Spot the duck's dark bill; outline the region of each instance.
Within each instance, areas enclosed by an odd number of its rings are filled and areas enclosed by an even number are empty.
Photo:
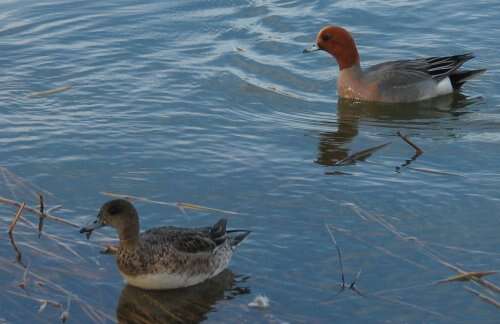
[[[97,221],[96,219],[93,223],[87,226],[83,227],[80,231],[80,233],[86,233],[86,238],[89,239],[93,230],[103,227],[105,225]]]
[[[304,49],[303,52],[304,53],[308,53],[317,51],[321,50],[317,45],[313,45],[312,47]]]

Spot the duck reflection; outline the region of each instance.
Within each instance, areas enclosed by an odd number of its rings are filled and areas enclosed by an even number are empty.
[[[370,121],[379,123],[384,123],[387,127],[391,127],[397,129],[405,126],[404,122],[415,121],[412,125],[416,125],[417,121],[421,121],[422,125],[432,119],[458,117],[466,112],[459,110],[481,99],[471,98],[459,93],[413,104],[389,104],[362,102],[339,98],[337,105],[337,122],[325,122],[324,125],[330,128],[337,128],[336,131],[323,132],[319,134],[318,156],[315,162],[322,165],[329,166],[335,165],[337,162],[345,160],[349,156],[350,152],[348,145],[358,134],[360,121]]]
[[[156,291],[145,290],[131,286],[127,286],[122,290],[117,308],[117,318],[119,323],[198,323],[206,318],[206,314],[211,311],[216,302],[225,298],[231,298],[237,295],[249,293],[249,288],[238,287],[235,275],[231,271],[227,269],[217,276],[198,285],[186,288],[172,290]]]

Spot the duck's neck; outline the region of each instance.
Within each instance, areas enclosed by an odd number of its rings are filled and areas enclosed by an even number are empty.
[[[139,222],[136,216],[135,219],[131,220],[124,226],[118,230],[118,232],[120,243],[120,248],[127,249],[133,249],[136,247],[139,240]]]
[[[351,46],[344,48],[341,50],[337,51],[334,55],[336,59],[339,66],[340,71],[354,67],[360,67],[360,59],[358,51],[354,41],[353,41],[351,45]]]
[[[337,83],[338,93],[340,97],[347,98],[355,98],[359,96],[359,92],[363,90],[362,73],[361,66],[358,64],[345,69],[341,69],[339,75]]]
[[[339,76],[339,81],[347,83],[351,83],[358,80],[362,79],[363,73],[359,63],[348,68],[340,69]]]

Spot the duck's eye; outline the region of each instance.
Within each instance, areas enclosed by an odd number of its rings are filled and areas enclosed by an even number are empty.
[[[331,40],[332,38],[331,34],[327,33],[323,34],[322,33],[321,39],[322,37],[322,41],[326,42]]]
[[[122,210],[121,206],[111,206],[108,210],[109,214],[114,215],[120,213]]]

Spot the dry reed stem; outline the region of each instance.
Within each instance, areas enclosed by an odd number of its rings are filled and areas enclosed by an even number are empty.
[[[101,323],[105,323],[107,319],[108,320],[112,322],[116,322],[116,319],[104,313],[103,314],[99,314],[96,310],[89,305],[87,304],[82,304],[78,301],[75,302],[79,303],[80,309],[82,309],[94,322]]]
[[[65,261],[69,263],[73,263],[70,260],[62,256],[56,254],[47,250],[44,250],[29,243],[25,242],[20,242],[19,244],[20,246],[24,246],[42,255],[44,255],[52,258],[56,260],[60,260]]]
[[[28,98],[44,97],[55,94],[63,92],[71,89],[73,87],[70,85],[66,85],[64,86],[63,86],[47,90],[38,92],[34,92],[28,95]]]
[[[237,212],[207,207],[200,205],[190,203],[180,202],[165,202],[154,200],[148,198],[130,195],[124,194],[120,194],[108,192],[100,192],[101,194],[115,198],[125,199],[131,201],[139,201],[156,204],[174,207],[181,209],[190,209],[202,211],[210,211],[217,212],[225,214],[237,215],[241,215],[241,213]]]
[[[465,248],[457,246],[443,244],[426,241],[419,239],[417,240],[423,245],[429,246],[433,246],[437,247],[465,253],[487,255],[496,256],[500,256],[500,253],[496,252],[487,251],[474,249]],[[366,221],[368,219],[362,215],[360,211],[358,206],[353,203],[343,203],[343,206],[347,206],[351,208],[360,218]],[[351,231],[338,227],[333,227],[338,231],[344,233],[350,233]],[[324,199],[331,202],[335,202],[335,201],[323,196]],[[417,217],[414,214],[413,217]],[[407,240],[411,240],[408,237]],[[354,236],[356,238],[360,238],[355,236]],[[406,211],[410,212],[409,210]],[[354,234],[349,234],[352,235]]]
[[[401,165],[395,168],[398,173],[403,167],[407,167],[420,156],[423,152],[419,147],[410,140],[408,136],[403,135],[399,130],[397,133],[397,135],[413,148],[415,149],[415,153],[411,158],[407,160]]]
[[[345,286],[345,277],[344,273],[343,268],[342,256],[340,248],[338,245],[334,235],[330,228],[326,223],[325,226],[334,245],[337,251],[337,253],[339,261],[339,265],[341,277],[341,284],[342,290]]]
[[[49,299],[43,298],[35,297],[31,295],[18,293],[18,292],[10,290],[6,290],[7,293],[20,297],[26,298],[40,303],[41,305],[39,309],[39,313],[43,311],[45,307],[42,308],[43,305],[50,305],[56,308],[62,308],[62,304],[58,302]]]
[[[66,289],[62,286],[47,278],[37,273],[30,271],[31,277],[39,281],[46,287],[54,291],[62,294],[66,296],[71,296],[73,300],[81,305],[86,305],[89,309],[94,308],[90,304],[83,300],[77,295]],[[111,316],[100,310],[94,309],[94,312],[100,317],[100,321],[104,323],[104,319],[111,320],[109,321],[115,322],[115,318]],[[15,268],[19,268],[24,269],[20,265],[6,261],[0,256],[0,261],[11,266]]]
[[[473,280],[482,286],[489,289],[494,292],[496,293],[500,293],[500,287],[499,287],[491,282],[487,280],[483,279],[479,279],[477,280]]]
[[[82,260],[85,259],[67,244],[64,241],[68,240],[53,234],[52,234],[45,232],[44,237],[55,242],[56,244],[65,249],[72,254]],[[35,224],[29,220],[24,217],[20,219],[25,223],[32,229],[36,230],[37,228]],[[96,245],[96,244],[91,243],[87,243],[85,240],[85,244]],[[71,242],[73,242],[72,239]]]
[[[444,260],[434,252],[428,248],[421,244],[419,244],[428,255],[429,256],[436,261],[441,264],[455,271],[461,275],[465,275],[469,273],[469,272],[463,269]],[[479,278],[473,278],[472,276],[472,281],[496,293],[500,293],[500,287],[497,286],[491,282],[485,279]]]
[[[88,308],[92,308],[92,306],[77,296],[60,285],[38,274],[32,272],[32,276],[42,281],[54,290],[64,294],[67,296],[72,296],[73,299],[79,303],[82,304],[86,305]],[[98,310],[96,310],[96,312],[101,318],[105,318],[109,319],[114,320],[114,319],[102,311]]]
[[[68,295],[67,298],[66,308],[63,310],[60,316],[60,320],[64,323],[69,319],[70,313],[69,313],[71,305],[71,295]]]
[[[442,318],[448,317],[436,311],[431,310],[421,306],[414,304],[391,298],[386,297],[376,296],[376,298],[385,301],[392,303],[399,304],[408,307],[413,308],[422,312],[430,314],[439,317],[444,317]]]
[[[333,230],[339,232],[352,238],[359,242],[364,244],[367,246],[372,247],[389,256],[398,259],[414,266],[423,270],[427,270],[429,268],[422,264],[404,257],[393,252],[384,247],[376,245],[363,239],[360,237],[352,233],[351,231],[337,227],[332,224],[328,224],[329,228]]]
[[[61,238],[53,234],[45,233],[45,237],[55,242],[56,244],[65,249],[73,255],[79,258],[79,259],[83,260],[84,258],[66,243],[64,242],[66,239]],[[49,252],[42,250],[27,243],[22,243],[20,244],[30,248],[38,252],[58,259],[62,259],[66,261],[71,262],[67,259]],[[20,219],[27,224],[31,228],[36,230],[36,225],[24,217]],[[18,255],[20,255],[19,250],[18,250],[14,240],[11,237],[11,242]],[[89,245],[95,245],[94,243]]]
[[[65,219],[45,213],[45,215],[42,215],[39,210],[36,209],[25,205],[24,209],[38,216],[39,217],[44,217],[49,220],[67,225],[71,226],[75,228],[80,228],[80,225],[74,223]],[[14,206],[19,208],[22,204],[17,201],[3,197],[0,197],[0,204],[2,204]]]
[[[443,244],[424,241],[421,241],[423,244],[442,248],[460,252],[474,254],[489,255],[496,256],[500,256],[500,253],[485,251],[481,250],[471,249],[455,246]]]
[[[418,239],[418,238],[410,236],[404,233],[397,230],[393,225],[389,223],[380,216],[376,216],[356,206],[357,207],[355,211],[360,212],[367,218],[377,223],[387,230],[392,233],[399,238],[408,241],[414,241],[422,250],[428,256],[437,262],[453,270],[462,275],[469,273],[461,268],[446,261],[436,253],[429,248],[424,245],[426,244]],[[473,281],[490,290],[497,293],[500,293],[500,288],[491,282],[487,280],[479,278],[475,278]]]
[[[415,154],[414,159],[422,154],[423,154],[423,150],[411,141],[407,135],[406,136],[404,135],[399,131],[397,131],[397,135],[401,138],[408,144],[415,149]]]
[[[39,211],[41,216],[39,217],[38,230],[38,236],[40,239],[42,232],[44,220],[46,216],[44,212],[44,198],[41,192],[38,194],[39,200]]]
[[[58,205],[54,206],[48,209],[47,212],[48,213],[50,213],[54,211],[62,208],[64,206],[62,205]]]
[[[339,262],[340,272],[341,278],[341,282],[339,291],[337,292],[335,296],[339,294],[345,290],[346,288],[353,291],[358,295],[364,297],[365,295],[359,291],[355,285],[359,279],[359,278],[361,274],[361,268],[356,275],[354,280],[348,285],[346,284],[345,279],[344,271],[343,267],[342,256],[340,248],[338,245],[335,237],[329,226],[330,225],[325,224],[325,226],[329,234],[331,239],[335,246],[337,251]]]
[[[423,288],[431,286],[430,284],[424,284],[426,285],[421,285],[409,287],[400,288],[396,289],[390,289],[378,291],[377,292],[364,294],[363,297],[370,298],[370,297],[386,302],[394,304],[398,304],[402,306],[411,308],[421,312],[440,317],[446,318],[447,316],[436,311],[428,309],[424,307],[418,305],[387,297],[381,295],[391,292],[419,288]],[[359,297],[355,296],[350,296],[352,297],[347,297],[342,299],[336,300],[331,300],[320,303],[322,304],[327,305],[334,304],[354,300]]]
[[[481,293],[469,287],[464,287],[464,289],[470,292],[478,297],[485,302],[495,306],[495,307],[500,308],[500,303],[492,298]]]
[[[462,177],[462,175],[445,171],[436,170],[427,168],[418,168],[407,166],[406,167],[407,169],[424,173],[440,175],[449,176],[453,176]]]
[[[23,274],[22,281],[18,284],[18,288],[19,287],[23,289],[26,289],[28,282],[28,276],[30,265],[28,265],[25,270]]]
[[[431,283],[426,283],[424,284],[420,284],[403,287],[397,288],[392,288],[380,290],[368,294],[368,296],[374,296],[376,297],[390,293],[405,291],[414,289],[427,288],[431,287],[435,284]],[[345,298],[338,300],[332,300],[321,302],[321,304],[329,304],[338,303],[356,298],[357,297],[347,297],[349,298]]]
[[[22,265],[23,267],[27,267],[22,263],[22,255],[14,240],[13,231],[17,223],[21,216],[26,204],[23,202],[18,209],[8,229],[8,234],[10,241],[11,244],[16,254],[16,261]]]
[[[6,169],[2,167],[0,167],[0,170],[5,183],[5,185],[8,189],[13,197],[17,199],[17,196],[14,190],[12,189],[14,186],[11,182],[7,175],[9,171]]]
[[[92,321],[97,322],[102,322],[102,319],[97,315],[96,317],[95,313],[92,312],[90,308],[87,307],[87,305],[81,304],[80,307],[81,309]]]
[[[11,193],[14,198],[17,199],[17,194],[16,196],[15,190],[20,188],[20,189],[24,190],[32,196],[37,199],[39,198],[37,192],[42,192],[48,195],[53,197],[54,195],[46,190],[43,189],[18,176],[14,173],[10,171],[6,168],[0,166],[0,171],[7,187]]]
[[[7,234],[9,235],[10,242],[16,254],[16,261],[24,267],[26,267],[26,266],[22,261],[22,255],[16,244],[12,233]]]
[[[58,244],[66,249],[71,253],[78,257],[82,258],[81,256],[63,242],[69,242],[92,246],[98,246],[98,244],[86,240],[82,241],[76,241],[73,239],[66,238],[46,232],[45,231],[44,236],[54,241]],[[24,217],[20,219],[25,223],[31,228],[36,231],[38,227],[34,223]],[[104,237],[108,240],[119,240],[114,238],[107,236],[101,232],[96,232],[95,235]],[[60,205],[54,207],[60,208]],[[48,210],[47,213],[48,215]]]
[[[22,202],[24,203],[21,203],[10,225],[9,224],[8,233],[10,234],[12,233],[18,221],[21,216],[24,209],[26,205],[26,203]]]
[[[340,160],[335,163],[334,166],[341,166],[351,164],[357,161],[359,161],[367,158],[375,152],[391,144],[391,142],[387,142],[373,147],[356,152],[343,159]]]
[[[459,282],[470,281],[476,281],[481,278],[488,275],[496,274],[498,272],[496,271],[484,271],[480,272],[471,272],[459,273],[458,275],[452,276],[436,282],[436,284],[440,284],[454,282],[461,281]]]
[[[100,253],[105,254],[116,255],[118,252],[118,246],[112,245],[105,245],[103,249],[100,252]]]

